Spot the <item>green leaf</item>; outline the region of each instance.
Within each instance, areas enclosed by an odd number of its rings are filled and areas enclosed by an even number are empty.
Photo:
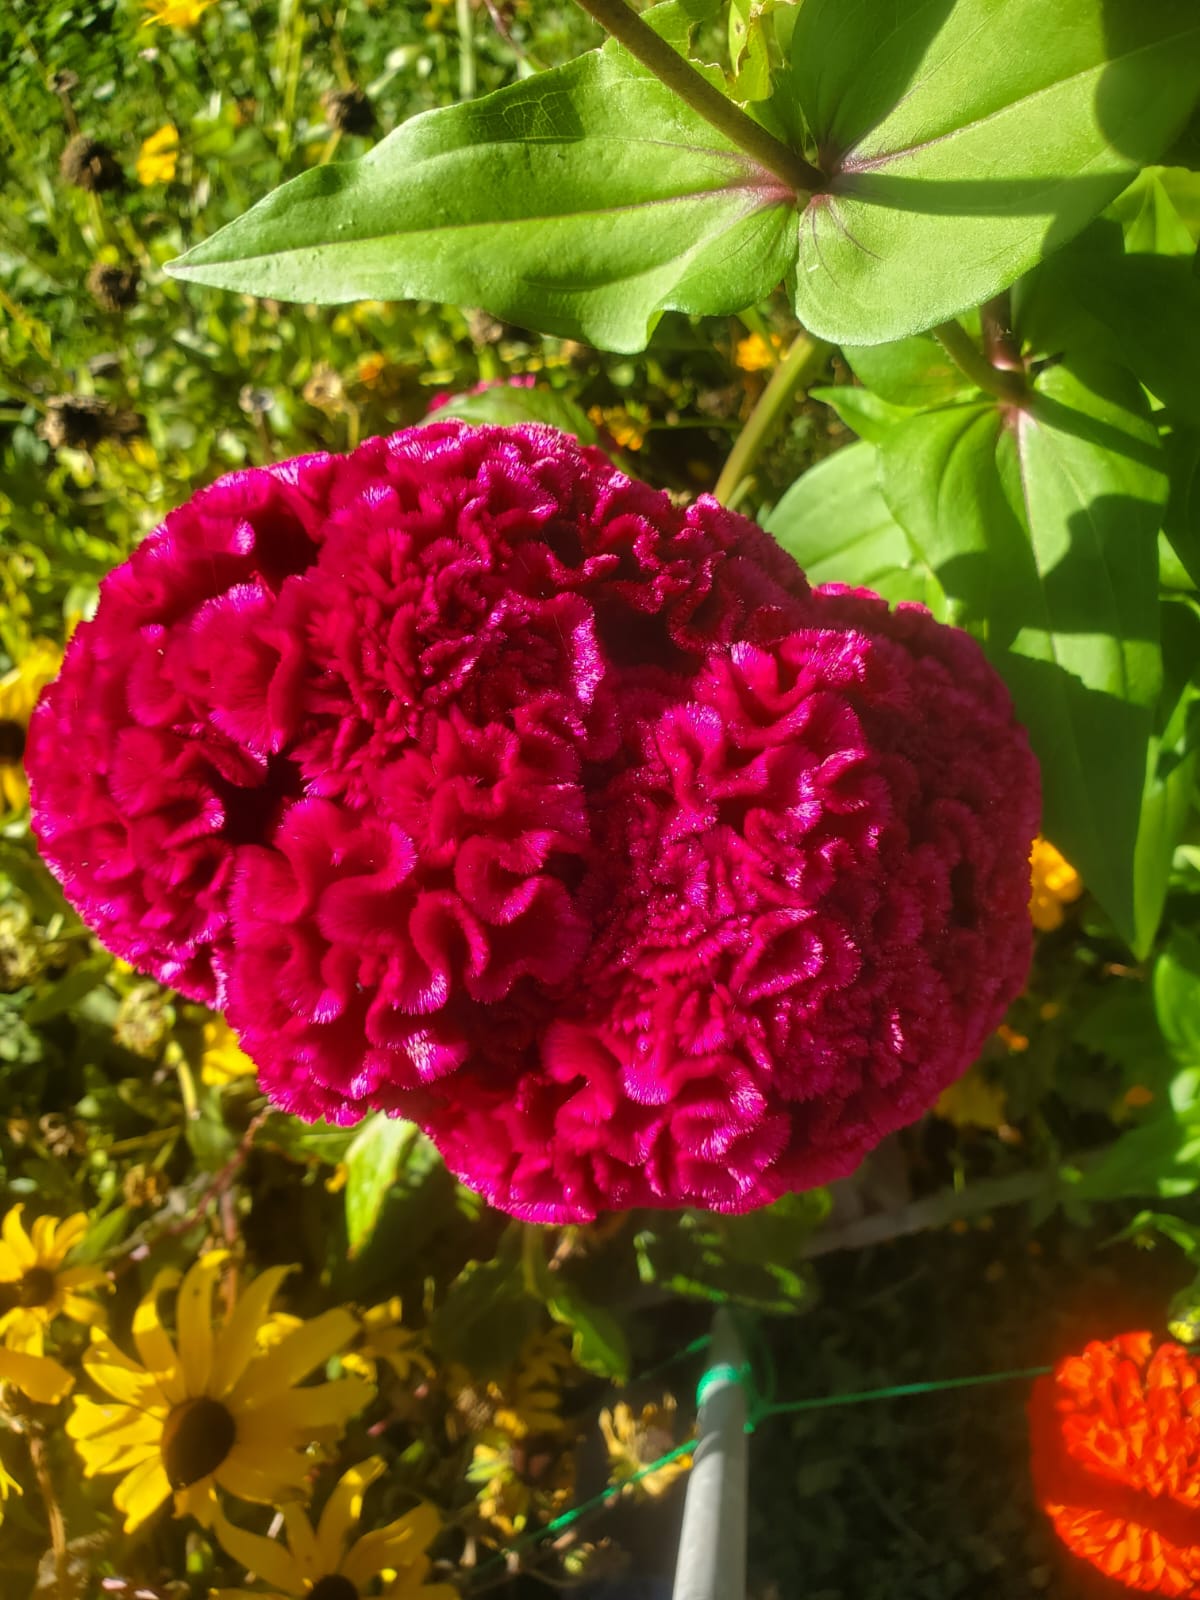
[[[175,277],[274,298],[324,303],[370,298],[425,298],[480,306],[503,318],[619,351],[641,351],[665,308],[698,314],[730,312],[761,299],[792,265],[796,209],[776,178],[760,168],[622,51],[612,45],[480,99],[414,117],[358,161],[314,168],[280,188],[243,216],[170,265]]]
[[[860,381],[877,395],[895,405],[913,408],[940,405],[974,393],[975,389],[932,335],[920,334],[896,342],[862,346],[845,346],[842,353]]]
[[[915,416],[890,430],[881,449],[883,491],[894,514],[941,583],[956,619],[973,626],[1008,685],[1042,767],[1045,831],[1073,863],[1127,941],[1138,942],[1140,930],[1135,898],[1135,849],[1160,673],[1156,537],[1166,493],[1160,446],[1135,386],[1116,371],[1076,371],[1064,364],[1041,372],[1028,405],[1005,418],[993,404],[965,404]]]
[[[941,590],[929,569],[916,562],[906,533],[892,515],[878,487],[878,450],[869,443],[856,443],[843,448],[808,471],[790,487],[765,520],[764,527],[796,559],[813,585],[835,582],[870,588],[890,601],[913,600],[927,604],[938,615],[942,604]]]
[[[384,1202],[413,1143],[420,1137],[419,1130],[410,1122],[377,1112],[362,1122],[346,1152],[345,1216],[351,1257],[356,1255],[370,1239]]]
[[[1131,255],[1114,248],[1120,236],[1113,223],[1098,223],[1072,247],[1042,264],[1018,297],[1017,330],[1036,350],[1045,355],[1076,354],[1121,362],[1182,419],[1200,425],[1200,388],[1195,377],[1200,368],[1200,280],[1194,276],[1189,257],[1159,255]]]
[[[1126,250],[1132,254],[1160,254],[1190,258],[1195,253],[1196,243],[1159,174],[1162,169],[1147,168],[1108,211],[1123,221]]]
[[[481,1378],[497,1377],[510,1368],[525,1338],[540,1324],[544,1315],[541,1303],[527,1292],[520,1256],[520,1224],[506,1231],[495,1259],[469,1262],[452,1284],[430,1322],[430,1343],[443,1361],[460,1361]]]
[[[1196,1227],[1173,1215],[1141,1210],[1110,1242],[1115,1242],[1137,1238],[1148,1233],[1157,1232],[1176,1244],[1193,1263],[1200,1264],[1200,1227]]]
[[[911,414],[911,408],[894,405],[869,389],[848,385],[844,386],[816,386],[809,391],[809,396],[831,406],[842,421],[863,439],[878,444],[893,425]]]
[[[554,1321],[570,1329],[572,1334],[572,1355],[575,1363],[583,1369],[622,1384],[630,1377],[631,1357],[627,1339],[621,1325],[610,1312],[590,1301],[563,1273],[551,1271],[540,1248],[533,1253],[538,1291]]]
[[[866,344],[897,339],[938,324],[993,296],[1070,238],[1117,195],[1141,165],[1157,160],[1183,125],[1200,91],[1200,14],[1193,0],[1028,0],[914,0],[898,10],[894,0],[805,0],[792,39],[792,62],[772,103],[797,140],[805,129],[829,181],[802,215],[794,295],[797,314],[810,332],[837,343]]]
[[[573,435],[584,445],[595,445],[598,441],[595,427],[582,409],[566,395],[545,387],[527,387],[501,383],[493,385],[479,393],[454,395],[448,401],[429,412],[421,424],[425,426],[452,417],[469,423],[507,426],[526,422],[543,423]]]
[[[1200,1183],[1200,1118],[1175,1118],[1161,1114],[1121,1135],[1097,1160],[1087,1166],[1070,1192],[1084,1200],[1106,1200],[1149,1195],[1172,1198],[1192,1193]]]
[[[1159,1027],[1176,1064],[1185,1071],[1200,1070],[1200,939],[1186,929],[1176,928],[1169,943],[1155,964],[1153,979],[1153,991]],[[1187,1109],[1193,1101],[1175,1092],[1173,1096],[1178,1109]]]
[[[1163,529],[1173,551],[1194,584],[1200,586],[1200,429],[1174,429],[1166,442],[1170,490]]]
[[[715,1304],[735,1303],[773,1314],[793,1314],[811,1295],[811,1283],[802,1257],[805,1241],[829,1213],[829,1195],[824,1189],[793,1195],[746,1216],[732,1217],[688,1210],[673,1218],[658,1219],[634,1238],[641,1281],[656,1284],[670,1293]]]

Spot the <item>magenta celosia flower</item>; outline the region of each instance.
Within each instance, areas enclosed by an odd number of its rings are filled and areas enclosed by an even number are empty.
[[[608,1207],[691,1204],[738,1212],[849,1171],[884,1134],[916,1118],[971,1060],[1022,982],[1029,957],[1028,856],[1040,809],[1036,768],[1003,686],[970,637],[858,590],[809,588],[798,568],[756,527],[704,497],[686,510],[614,470],[602,455],[544,427],[472,428],[448,420],[369,442],[346,458],[319,456],[228,477],[175,514],[104,584],[96,620],[80,628],[32,726],[29,763],[42,847],[73,901],[112,949],[195,997],[225,1005],[273,1100],[298,1114],[348,1122],[377,1107],[418,1120],[454,1170],[501,1208],[539,1221],[582,1219]]]

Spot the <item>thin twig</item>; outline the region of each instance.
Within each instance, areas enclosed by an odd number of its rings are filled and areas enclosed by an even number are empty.
[[[26,1435],[31,1462],[45,1508],[55,1564],[57,1594],[60,1600],[69,1600],[68,1552],[64,1517],[55,1490],[47,1459],[45,1442],[42,1436],[32,1430]]]

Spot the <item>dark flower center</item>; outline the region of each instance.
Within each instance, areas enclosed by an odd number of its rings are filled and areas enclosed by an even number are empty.
[[[235,1419],[224,1405],[208,1396],[200,1396],[186,1401],[171,1410],[164,1425],[161,1450],[165,1471],[172,1489],[188,1488],[212,1472],[226,1459],[236,1440]]]
[[[56,1291],[55,1275],[45,1267],[36,1266],[27,1270],[21,1279],[0,1284],[0,1316],[19,1308],[32,1308],[46,1305],[54,1298]]]
[[[336,1574],[321,1577],[311,1590],[308,1600],[359,1600],[359,1592],[356,1586],[347,1578],[341,1575]]]
[[[21,723],[12,719],[0,719],[0,765],[17,765],[22,759],[26,745],[26,729]]]

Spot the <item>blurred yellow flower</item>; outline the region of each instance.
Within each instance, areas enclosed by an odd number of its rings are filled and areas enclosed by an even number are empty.
[[[972,1127],[995,1131],[1007,1125],[1007,1095],[1002,1085],[991,1082],[976,1063],[960,1078],[944,1090],[934,1106],[935,1114],[959,1128]]]
[[[492,1430],[475,1445],[466,1478],[477,1486],[477,1513],[503,1541],[510,1542],[531,1525],[536,1525],[558,1515],[567,1505],[575,1485],[574,1459],[564,1440],[548,1439],[519,1442]]]
[[[598,429],[606,431],[618,448],[636,451],[643,445],[645,437],[645,425],[620,406],[605,408],[594,406],[588,409],[588,417]]]
[[[400,1518],[348,1542],[361,1518],[364,1492],[386,1469],[380,1457],[370,1457],[344,1474],[331,1493],[315,1529],[299,1506],[282,1507],[287,1544],[233,1526],[218,1509],[213,1519],[214,1532],[227,1553],[271,1587],[252,1592],[263,1600],[323,1600],[356,1600],[373,1578],[383,1578],[389,1600],[458,1600],[458,1591],[450,1585],[424,1583],[431,1564],[426,1550],[441,1530],[441,1519],[433,1506],[424,1503]],[[214,1590],[211,1600],[249,1600],[246,1590]]]
[[[497,1432],[515,1440],[554,1433],[562,1428],[561,1393],[564,1378],[575,1370],[565,1329],[557,1327],[527,1337],[510,1371],[502,1379],[481,1381],[454,1363],[446,1369],[446,1383],[455,1407],[471,1432],[493,1427]]]
[[[386,358],[378,352],[371,352],[360,358],[357,368],[357,380],[368,387],[374,387],[387,366]]]
[[[216,4],[216,0],[143,0],[144,8],[149,14],[145,20],[148,25],[161,25],[184,29],[194,27],[208,10]]]
[[[23,763],[28,726],[40,693],[57,675],[62,661],[61,651],[48,639],[35,639],[27,652],[12,670],[0,677],[0,812],[22,810],[28,801],[28,789]]]
[[[135,166],[138,181],[144,186],[171,182],[175,177],[178,157],[179,137],[176,128],[168,123],[151,135],[143,142]]]
[[[736,366],[741,370],[750,373],[771,369],[778,365],[778,354],[783,342],[777,335],[771,335],[770,344],[759,333],[753,333],[737,342],[734,357]]]
[[[28,1398],[38,1404],[55,1404],[69,1392],[74,1383],[74,1378],[60,1363],[48,1357],[35,1355],[25,1352],[0,1348],[0,1386],[11,1385],[20,1390]]]
[[[254,1062],[241,1050],[236,1034],[223,1018],[216,1018],[204,1025],[202,1035],[203,1047],[200,1065],[201,1079],[207,1085],[221,1087],[242,1078],[255,1075],[257,1069]]]
[[[104,1322],[104,1310],[86,1291],[111,1286],[104,1271],[93,1265],[64,1266],[65,1258],[87,1233],[88,1219],[84,1212],[62,1220],[44,1214],[34,1220],[28,1234],[21,1222],[22,1204],[9,1209],[0,1226],[0,1337],[8,1349],[43,1355],[45,1329],[59,1314],[85,1325]]]
[[[355,1349],[342,1357],[342,1366],[372,1383],[377,1381],[377,1363],[383,1362],[390,1366],[400,1383],[408,1383],[415,1372],[430,1378],[434,1371],[433,1364],[425,1350],[423,1334],[402,1326],[402,1301],[398,1296],[363,1312],[361,1317],[362,1341]]]
[[[1064,906],[1078,899],[1083,894],[1084,884],[1078,873],[1049,841],[1040,836],[1034,842],[1031,853],[1031,886],[1030,913],[1035,927],[1041,931],[1052,931],[1062,925],[1065,915]]]
[[[100,1402],[78,1396],[66,1428],[83,1461],[85,1475],[124,1473],[112,1497],[128,1533],[146,1521],[174,1494],[174,1511],[209,1523],[217,1506],[216,1487],[249,1501],[274,1505],[304,1499],[311,1458],[304,1453],[310,1444],[336,1442],[349,1419],[372,1398],[372,1387],[353,1376],[300,1387],[300,1381],[344,1347],[357,1331],[352,1313],[337,1307],[303,1323],[263,1351],[258,1334],[270,1317],[270,1304],[291,1268],[271,1268],[252,1280],[219,1323],[214,1321],[213,1292],[229,1253],[210,1250],[183,1275],[173,1268],[160,1271],[135,1313],[132,1330],[140,1365],[96,1329],[83,1363],[90,1378],[113,1399]],[[174,1343],[160,1318],[159,1297],[177,1285]]]
[[[639,1415],[624,1401],[601,1412],[599,1422],[608,1453],[610,1480],[614,1485],[630,1481],[646,1467],[674,1449],[678,1442],[675,1435],[676,1403],[672,1396],[666,1395],[661,1403],[644,1405]],[[691,1452],[676,1458],[629,1486],[631,1491],[655,1498],[662,1494],[692,1466]]]

